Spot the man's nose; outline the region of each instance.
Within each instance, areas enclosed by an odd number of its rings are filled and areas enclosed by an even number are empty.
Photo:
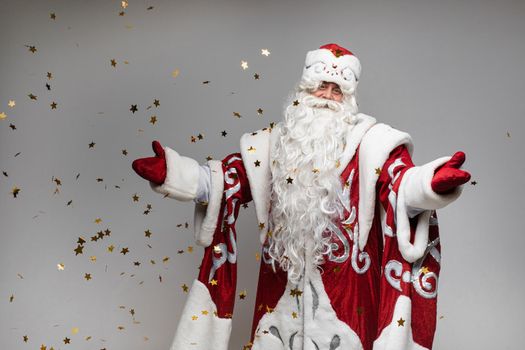
[[[333,96],[331,88],[327,88],[327,89],[323,91],[322,96],[324,98],[329,99],[333,99]]]

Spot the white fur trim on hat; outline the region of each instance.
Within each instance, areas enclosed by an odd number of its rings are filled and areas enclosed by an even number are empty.
[[[338,57],[329,50],[324,48],[311,51],[307,53],[301,80],[305,83],[310,83],[324,81],[334,82],[339,85],[344,94],[352,94],[355,92],[361,71],[361,66],[359,61],[356,56],[349,54],[345,54]]]

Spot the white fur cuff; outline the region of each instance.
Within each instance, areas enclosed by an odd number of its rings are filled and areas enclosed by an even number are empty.
[[[416,166],[411,168],[406,171],[403,177],[403,181],[405,184],[402,189],[404,192],[405,200],[405,204],[410,207],[431,210],[440,209],[451,203],[459,197],[463,189],[463,185],[459,186],[450,194],[440,194],[433,191],[431,186],[431,182],[436,168],[445,163],[452,157],[450,156],[445,156],[420,166]]]
[[[215,160],[209,160],[208,165],[210,169],[211,179],[210,185],[209,200],[208,205],[195,204],[194,217],[195,240],[197,244],[206,247],[212,243],[215,230],[219,221],[218,217],[222,202],[224,186],[224,174],[221,161]]]
[[[156,192],[167,195],[171,198],[183,201],[188,201],[196,198],[199,184],[199,163],[192,158],[179,155],[176,151],[168,147],[163,147],[165,151],[167,170],[166,179],[162,185],[158,185],[150,181],[151,188]]]

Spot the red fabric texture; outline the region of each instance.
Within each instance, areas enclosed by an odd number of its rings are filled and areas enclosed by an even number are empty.
[[[222,244],[226,244],[227,252],[236,255],[236,241],[236,236],[235,223],[238,216],[240,205],[248,202],[252,200],[245,168],[242,162],[240,153],[235,153],[229,155],[222,160],[222,166],[225,179],[223,197],[221,201],[220,214],[217,219],[217,224],[211,245],[205,248],[198,279],[208,288],[212,299],[217,307],[217,316],[223,318],[231,318],[233,313],[236,293],[237,269],[236,258],[235,262],[231,263],[226,256],[223,256],[223,252],[215,250]],[[227,260],[213,273],[214,259],[217,260],[222,258]],[[230,196],[226,197],[227,192],[233,192]],[[228,218],[233,218],[229,222]]]
[[[404,295],[412,300],[412,336],[415,342],[431,350],[436,326],[436,315],[437,297],[425,298],[416,292],[414,283],[418,283],[422,286],[421,280],[425,274],[420,274],[417,282],[400,282],[401,292],[391,286],[384,275],[385,265],[392,260],[396,260],[402,264],[402,272],[411,271],[415,263],[409,263],[402,257],[397,244],[395,217],[396,208],[390,203],[391,191],[397,194],[401,180],[405,172],[414,165],[405,146],[401,145],[393,150],[381,170],[376,186],[376,202],[374,219],[364,252],[370,257],[370,268],[363,273],[357,273],[351,264],[351,257],[341,263],[328,260],[322,265],[322,277],[325,289],[338,318],[348,324],[359,336],[365,350],[371,350],[375,339],[379,337],[383,329],[391,324],[395,305],[399,296]],[[240,204],[246,203],[252,200],[245,168],[239,153],[229,155],[223,161],[223,168],[225,175],[225,184],[224,193],[238,185],[237,190],[229,198],[223,197],[220,213],[212,244],[206,248],[200,269],[199,280],[207,285],[213,300],[217,307],[219,317],[231,317],[234,308],[237,274],[236,263],[225,262],[215,273],[214,277],[219,283],[212,286],[208,281],[213,262],[214,246],[225,242],[229,251],[233,251],[230,231],[236,239],[235,222],[238,215]],[[261,259],[260,271],[250,339],[253,343],[256,328],[262,316],[276,306],[285,289],[287,281],[287,273],[278,268],[276,273]],[[347,184],[351,171],[355,171],[351,186],[351,193],[349,207],[358,210],[359,190],[359,146],[353,158],[341,174],[341,182]],[[436,278],[427,278],[430,288],[427,292],[437,291],[437,281],[441,264],[428,253],[421,259],[422,265]],[[392,228],[393,237],[383,234],[379,210],[382,205],[386,213],[386,224]],[[350,244],[350,252],[356,243],[349,234],[354,229],[339,222],[338,226],[346,239]],[[429,227],[429,241],[438,240],[439,234],[437,223]],[[412,243],[414,238],[417,216],[410,220]],[[396,166],[391,177],[387,169],[398,159],[403,163]],[[343,245],[337,242],[340,249],[333,254],[340,255],[343,251]],[[225,219],[231,214],[236,219],[228,224]],[[357,259],[357,267],[362,268],[363,262]],[[440,252],[439,239],[435,249]],[[431,217],[437,221],[435,210]],[[349,216],[349,212],[345,210],[345,218]],[[226,176],[233,181],[227,181]]]

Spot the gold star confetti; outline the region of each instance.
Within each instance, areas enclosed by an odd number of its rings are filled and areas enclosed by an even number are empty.
[[[298,106],[299,105],[299,101],[298,100],[294,100],[293,102],[293,106]]]
[[[66,344],[70,344],[70,339],[66,337],[66,338],[63,339],[65,345]]]
[[[254,163],[256,167],[259,167],[260,165],[260,161],[258,160],[257,159]]]
[[[11,303],[12,301],[13,303],[14,297],[14,295],[12,294],[9,299]]]
[[[9,100],[8,102],[8,106],[11,108],[15,107],[16,103],[15,100]]]
[[[154,103],[152,103],[156,106],[154,107],[159,107],[160,103],[161,102],[157,99],[154,99]]]
[[[247,295],[247,291],[245,290],[239,293],[239,298],[244,300]]]
[[[156,123],[157,119],[157,117],[155,116],[151,116],[150,121],[150,123],[154,125]]]
[[[76,249],[74,249],[74,250],[76,254],[74,255],[83,254],[83,246],[79,245],[79,247],[78,245]]]
[[[121,7],[125,9],[128,7],[128,2],[124,0],[125,1],[121,1]]]
[[[92,262],[96,262],[97,259],[96,256],[91,256],[90,259]]]
[[[261,55],[268,56],[270,55],[270,51],[267,49],[261,49]]]
[[[258,73],[255,73],[254,75],[254,79],[257,80],[259,80],[260,76]]]
[[[8,116],[4,113],[6,112],[0,112],[0,119],[4,119]]]
[[[302,291],[297,288],[295,288],[290,290],[290,295],[293,296],[300,296],[302,295]]]
[[[201,313],[203,315],[207,315],[210,313],[206,310],[202,310]]]
[[[123,149],[122,152],[122,154],[126,156],[128,153],[129,152],[125,149]]]
[[[240,118],[242,117],[240,113],[238,112],[233,112],[233,116]]]
[[[511,137],[510,132],[507,131],[507,137],[510,138]]]
[[[65,265],[63,263],[59,263],[58,265],[57,263],[57,268],[59,271],[63,271],[65,269]]]
[[[184,284],[181,286],[184,292],[188,292],[189,287],[185,284]]]
[[[27,337],[29,336],[25,335],[23,337],[23,341],[26,342],[27,342],[29,338]]]
[[[113,252],[114,248],[114,245],[109,245],[111,246],[107,246],[109,247],[107,248],[109,252]]]
[[[91,278],[91,274],[87,273],[86,272],[84,277],[86,280],[90,280]]]
[[[214,279],[213,278],[210,282],[211,285],[217,285],[218,283],[218,281]]]
[[[27,95],[29,96],[28,97],[33,100],[37,100],[37,96],[31,93]]]
[[[259,253],[255,253],[256,262],[257,261],[261,260],[260,259],[260,254]]]
[[[424,266],[419,270],[424,274],[426,274],[430,272],[428,268],[429,267]]]
[[[51,107],[51,109],[56,109],[57,105],[57,103],[53,101],[50,105]]]
[[[189,251],[187,252],[191,252],[189,253],[193,252],[193,246],[188,246],[187,250]]]
[[[258,108],[257,111],[258,114],[261,115],[263,114],[263,109],[262,108]]]
[[[25,45],[27,48],[28,46],[28,50],[33,53],[35,53],[37,50],[35,46]]]
[[[9,126],[12,130],[16,130],[16,126],[14,124],[10,124]]]
[[[93,221],[96,223],[97,223],[97,224],[102,222],[102,219],[101,218],[97,218]]]
[[[111,66],[116,67],[117,63],[115,59],[112,59],[110,60]]]
[[[264,222],[260,222],[258,225],[259,229],[264,229],[265,227],[265,223]]]
[[[50,19],[56,20],[56,15],[53,11],[53,13],[50,13]]]
[[[144,231],[145,232],[145,236],[149,238],[150,238],[152,233],[149,229]]]
[[[133,201],[136,202],[139,200],[139,196],[135,193],[132,197]]]
[[[92,141],[89,145],[89,148],[94,148],[94,146],[96,143]]]
[[[379,168],[375,168],[375,173],[376,175],[380,175],[381,173],[381,169]]]
[[[292,184],[293,180],[291,177],[289,177],[286,179],[288,184]]]
[[[14,198],[17,198],[18,194],[21,190],[16,186],[14,186],[11,192]]]
[[[241,60],[241,66],[243,70],[249,69],[248,68],[248,62],[246,61]]]
[[[477,183],[477,181],[471,181],[472,186],[473,185],[476,185]]]
[[[131,105],[130,110],[130,112],[131,110],[133,114],[138,110],[137,107],[137,105]]]
[[[126,248],[122,248],[121,253],[124,255],[129,252],[129,250],[126,246]]]
[[[171,75],[174,79],[175,78],[179,75],[179,69],[176,69],[172,71]]]
[[[256,149],[255,147],[251,146],[248,148],[248,152],[251,153],[255,153]]]
[[[294,319],[298,317],[296,312],[292,312],[292,316]]]
[[[221,136],[226,137],[227,133],[225,130],[221,132]]]
[[[194,315],[192,316],[192,320],[197,320],[198,318],[198,316]]]
[[[399,318],[401,319],[397,320],[398,324],[398,328],[400,326],[404,326],[405,320],[403,318]]]

